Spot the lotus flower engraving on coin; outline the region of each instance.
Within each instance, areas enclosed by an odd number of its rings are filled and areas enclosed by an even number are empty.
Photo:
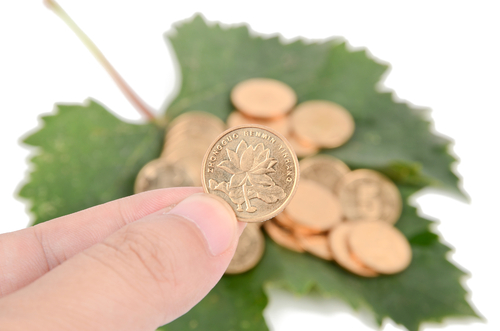
[[[254,147],[252,145],[248,146],[246,142],[242,140],[234,151],[226,148],[229,159],[221,162],[216,166],[233,175],[229,182],[218,182],[212,179],[208,182],[210,190],[214,190],[221,191],[228,195],[232,202],[237,205],[237,211],[242,212],[243,210],[242,206],[245,202],[246,206],[245,211],[251,213],[258,211],[256,207],[251,205],[250,200],[257,198],[269,204],[283,198],[287,195],[282,188],[275,184],[272,178],[266,174],[277,172],[273,167],[277,164],[276,158],[270,158],[270,149],[264,149],[264,145],[261,142]]]

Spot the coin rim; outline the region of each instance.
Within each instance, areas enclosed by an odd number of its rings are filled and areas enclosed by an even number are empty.
[[[257,253],[259,253],[253,257],[257,257],[257,259],[252,259],[252,263],[247,263],[244,268],[237,269],[236,271],[232,270],[228,272],[230,264],[231,264],[232,260],[231,261],[226,270],[224,274],[227,275],[236,275],[244,273],[256,267],[262,259],[263,256],[265,252],[266,244],[266,240],[264,235],[260,227],[260,226],[253,229],[249,228],[245,228],[245,230],[254,231],[260,239],[257,239],[261,242],[257,246]]]
[[[134,194],[137,194],[149,191],[147,190],[143,191],[139,190],[140,182],[141,181],[145,178],[140,176],[145,172],[145,169],[149,166],[153,164],[168,165],[172,165],[176,167],[177,167],[177,166],[176,162],[172,162],[168,159],[159,157],[158,158],[151,160],[144,165],[142,167],[138,173],[135,179],[134,184]],[[196,184],[194,179],[192,177],[187,171],[185,175],[188,175],[193,183],[194,184]],[[181,166],[180,169],[184,170]]]
[[[301,145],[297,137],[293,134],[292,130],[289,135],[289,140],[294,142],[298,148],[296,148],[300,150],[298,154],[295,147],[294,146],[294,151],[299,157],[304,158],[311,157],[318,154],[320,151],[320,147],[313,145],[309,147],[304,147],[306,146]]]
[[[395,274],[404,271],[411,264],[413,257],[412,249],[408,239],[401,231],[392,225],[382,220],[378,220],[376,221],[371,221],[357,222],[353,223],[349,237],[347,239],[347,243],[351,250],[365,266],[381,274]],[[353,236],[357,233],[357,229],[361,229],[366,226],[373,226],[373,225],[384,228],[393,234],[393,238],[397,238],[396,241],[403,244],[405,252],[404,260],[398,260],[398,264],[387,266],[374,259],[372,255],[360,254],[366,252],[366,250],[361,251],[361,249],[354,242]],[[393,244],[391,248],[395,248]]]
[[[315,161],[321,161],[326,160],[327,162],[331,162],[337,169],[340,168],[345,168],[341,171],[346,170],[339,179],[337,185],[341,180],[343,176],[352,171],[346,163],[339,159],[335,157],[328,154],[316,154],[304,158],[300,160],[301,165],[304,169],[309,168],[315,164]]]
[[[356,129],[356,123],[353,116],[350,111],[340,104],[332,101],[320,99],[314,99],[310,100],[307,100],[297,104],[293,111],[290,115],[291,117],[291,121],[292,131],[302,140],[306,141],[311,144],[316,145],[322,148],[337,148],[343,145],[349,141],[352,137]],[[297,126],[297,115],[303,112],[303,108],[305,104],[312,103],[317,103],[317,102],[329,104],[334,106],[334,108],[339,108],[340,112],[346,116],[352,127],[348,135],[341,140],[331,143],[331,141],[327,141],[323,140],[321,141],[312,139],[306,135],[303,134],[300,129],[300,125]],[[299,130],[296,130],[298,126]]]
[[[245,107],[239,107],[242,105],[234,101],[235,99],[234,95],[238,87],[241,89],[241,86],[251,81],[258,81],[256,80],[271,82],[274,84],[278,83],[278,85],[281,85],[293,95],[294,99],[289,108],[281,110],[277,113],[273,114],[274,116],[270,117],[284,116],[288,114],[293,111],[298,101],[298,97],[296,91],[288,84],[280,80],[272,78],[266,77],[255,77],[249,78],[241,81],[232,87],[230,94],[230,100],[232,105],[239,111],[245,114],[247,114]],[[269,117],[256,115],[249,112],[247,116],[251,117],[260,118],[264,119]]]
[[[196,120],[200,120],[200,117],[204,117],[203,120],[209,122],[213,123],[217,122],[217,125],[221,124],[222,127],[226,127],[226,123],[222,119],[215,115],[209,112],[201,110],[190,110],[176,116],[169,122],[167,127],[167,131],[170,131],[171,128],[175,127],[180,124],[191,121],[193,117]]]
[[[306,252],[327,261],[334,261],[334,259],[329,240],[328,235],[328,233],[324,233],[307,235],[299,234],[295,232],[294,234],[299,244],[304,250]],[[324,237],[326,241],[326,248],[328,256],[329,257],[325,257],[322,253],[317,254],[318,250],[312,249],[309,247],[316,247],[315,245],[311,246],[309,245],[310,241],[307,240],[311,238],[312,237]]]
[[[352,273],[364,277],[377,277],[379,273],[367,266],[351,258],[350,254],[345,255],[341,254],[339,255],[335,245],[336,240],[335,233],[342,227],[346,228],[342,242],[337,243],[343,247],[347,253],[352,253],[348,245],[349,236],[350,236],[349,230],[352,230],[353,225],[348,222],[343,222],[331,230],[328,235],[328,242],[334,258],[338,265]]]
[[[238,114],[248,121],[248,124],[238,124],[241,125],[246,125],[251,124],[267,126],[259,123],[254,123],[257,121],[262,122],[266,122],[277,123],[281,121],[285,122],[280,124],[286,127],[285,130],[286,132],[281,134],[286,136],[290,134],[291,128],[290,117],[287,115],[271,118],[258,118],[254,117],[254,118],[250,117],[242,112],[238,110],[233,110],[228,116],[226,120],[226,125],[230,128],[238,126],[239,125],[230,125],[230,118],[235,116],[237,116],[233,114]],[[276,131],[281,133],[282,132],[277,130]]]
[[[296,154],[293,148],[285,137],[274,129],[261,125],[253,124],[255,125],[241,125],[230,128],[221,133],[209,146],[203,158],[201,170],[201,180],[204,193],[211,194],[208,189],[206,183],[205,173],[204,169],[211,151],[218,141],[224,136],[233,131],[245,128],[259,128],[268,131],[281,139],[286,146],[287,146],[294,161],[296,179],[291,191],[281,207],[266,215],[258,218],[247,219],[243,219],[237,216],[236,211],[235,214],[238,220],[244,222],[251,223],[267,221],[283,211],[290,202],[296,192],[300,178],[299,162]]]
[[[265,223],[263,227],[269,237],[278,245],[292,251],[300,253],[304,253],[305,251],[300,244],[297,238],[294,234],[292,230],[289,230],[281,226],[271,219],[270,221]],[[292,243],[288,244],[288,242],[281,241],[275,239],[275,234],[277,233],[280,232],[291,238]],[[269,228],[273,228],[273,226],[275,230],[269,231]],[[272,235],[272,231],[276,231]]]

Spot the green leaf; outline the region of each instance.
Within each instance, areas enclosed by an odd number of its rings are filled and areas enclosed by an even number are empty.
[[[262,278],[256,278],[256,273],[260,269],[255,269],[242,275],[230,276],[224,276],[215,287],[201,302],[182,317],[158,329],[160,330],[171,331],[204,330],[210,330],[233,331],[241,330],[252,331],[268,331],[268,328],[263,317],[262,312],[266,306],[268,301],[262,286]]]
[[[206,110],[225,120],[233,109],[229,97],[231,89],[240,81],[254,77],[266,77],[280,80],[290,85],[297,93],[299,102],[315,99],[329,100],[340,104],[350,111],[355,119],[356,129],[353,138],[342,147],[324,152],[336,156],[354,168],[373,168],[383,172],[400,184],[423,185],[430,184],[464,197],[463,192],[457,187],[458,179],[449,167],[456,160],[447,153],[451,141],[430,133],[430,125],[421,110],[412,109],[408,104],[395,102],[391,93],[379,93],[375,87],[388,67],[367,56],[366,51],[350,51],[345,43],[338,39],[315,43],[306,43],[300,40],[287,44],[281,43],[278,37],[267,38],[251,37],[246,26],[224,29],[216,24],[208,26],[200,16],[196,16],[191,22],[178,26],[175,32],[168,35],[180,64],[182,76],[182,85],[178,95],[168,108],[167,115],[170,119],[189,110]]]
[[[57,114],[42,117],[43,127],[25,139],[24,143],[39,148],[31,160],[34,169],[30,174],[29,182],[21,189],[19,195],[31,202],[31,211],[35,217],[34,224],[42,222],[116,199],[133,194],[133,183],[138,172],[145,163],[158,156],[161,147],[163,131],[152,124],[139,125],[126,123],[111,114],[102,106],[94,101],[90,100],[83,105],[57,105]]]

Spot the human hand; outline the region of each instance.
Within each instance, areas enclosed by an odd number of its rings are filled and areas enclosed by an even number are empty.
[[[184,314],[197,303],[214,287],[225,271],[235,251],[239,237],[246,223],[237,222],[234,213],[226,203],[201,192],[200,188],[173,188],[146,192],[114,201],[15,232],[0,235],[0,325],[2,330],[135,330],[154,330]]]

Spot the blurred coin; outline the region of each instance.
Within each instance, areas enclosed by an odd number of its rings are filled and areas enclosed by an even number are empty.
[[[325,230],[320,230],[317,228],[312,228],[298,224],[296,223],[293,229],[292,229],[294,234],[297,235],[309,236],[312,235],[320,234],[325,232]]]
[[[287,136],[287,138],[289,142],[293,148],[298,157],[305,157],[313,155],[317,153],[319,149],[316,146],[312,145],[304,145],[300,142],[299,141],[295,135],[292,134]]]
[[[400,231],[383,221],[370,221],[366,222],[359,222],[353,223],[348,239],[348,243],[352,251],[364,265],[378,272],[385,274],[392,274],[400,272],[408,267],[411,261],[412,255],[411,247],[406,238]]]
[[[346,269],[358,275],[366,277],[374,277],[378,275],[375,271],[367,267],[360,263],[355,259],[351,257],[351,253],[348,248],[347,240],[349,235],[352,228],[352,223],[345,223],[345,222],[338,225],[329,233],[328,237],[328,241],[334,257],[336,262],[341,266]]]
[[[396,223],[401,214],[402,206],[402,200],[398,189],[394,183],[389,179],[376,171],[365,169],[359,169],[346,174],[339,183],[337,191],[345,215],[348,220],[379,219],[392,224]]]
[[[231,100],[234,106],[240,111],[251,117],[262,118],[273,118],[282,116],[291,110],[296,103],[297,98],[293,89],[286,84],[277,80],[265,78],[253,78],[241,82],[235,86],[231,92]]]
[[[195,154],[181,158],[179,158],[176,162],[177,165],[184,168],[186,172],[190,175],[193,181],[194,186],[201,186],[201,165],[203,161],[203,155],[193,155]]]
[[[299,178],[298,161],[294,152],[284,137],[270,128],[257,125],[249,125],[229,129],[214,140],[204,157],[202,165],[201,180],[205,192],[216,195],[225,200],[234,210],[237,218],[241,221],[250,222],[261,222],[269,219],[282,212],[294,195]]]
[[[190,142],[204,145],[208,146],[211,142],[214,139],[224,131],[207,128],[209,127],[202,127],[192,126],[182,130],[176,130],[173,134],[171,130],[166,136],[164,148],[174,147],[180,144],[185,144]]]
[[[237,111],[233,111],[229,116],[227,120],[228,127],[233,127],[242,125],[255,124],[262,125],[270,128],[280,133],[285,136],[289,135],[290,127],[290,121],[288,116],[282,116],[278,118],[264,119],[255,118],[251,118],[246,116],[241,112]]]
[[[134,192],[137,193],[161,188],[176,187],[194,186],[193,177],[192,179],[187,171],[175,164],[170,163],[163,159],[155,159],[146,164],[140,171],[135,181]]]
[[[349,112],[339,105],[332,102],[321,100],[314,100],[304,102],[298,105],[292,113],[291,116],[292,129],[295,135],[300,139],[308,142],[313,145],[317,145],[326,148],[332,148],[339,147],[350,139],[354,131],[354,120]]]
[[[274,217],[274,219],[279,226],[289,229],[291,232],[296,225],[286,214],[284,210],[283,212],[282,212]]]
[[[199,122],[195,123],[191,122],[187,122],[180,127],[176,126],[171,128],[168,132],[166,136],[166,141],[171,141],[176,138],[185,138],[187,137],[197,139],[195,138],[201,139],[204,137],[216,136],[222,132],[218,126],[211,126],[204,122]]]
[[[295,237],[296,237],[301,247],[307,252],[323,259],[328,260],[333,260],[333,256],[329,245],[328,238],[326,234],[307,235],[303,235],[295,233]]]
[[[292,232],[283,228],[279,226],[272,220],[265,222],[263,226],[269,236],[279,245],[291,250],[298,252],[304,252],[303,248],[300,245],[298,241],[294,236]]]
[[[213,126],[219,129],[221,132],[225,130],[225,125],[223,121],[214,115],[207,112],[201,111],[188,111],[178,116],[171,122],[169,126],[170,131],[174,126],[179,128],[185,125],[191,125],[194,123],[204,123],[208,126]]]
[[[336,195],[336,188],[341,178],[350,171],[349,167],[341,161],[329,155],[317,155],[303,159],[299,162],[301,174],[301,179],[307,179],[312,180],[319,184],[324,186]]]
[[[225,273],[226,274],[239,274],[247,271],[255,267],[261,259],[264,253],[265,244],[265,240],[260,228],[260,223],[249,223],[241,235],[234,255]]]
[[[289,230],[295,234],[299,234],[301,235],[308,236],[320,233],[322,232],[315,229],[311,229],[304,226],[300,225],[295,222],[287,215],[285,211],[283,211],[283,212],[277,215],[276,215],[274,219],[277,224],[278,225],[285,228],[285,229]]]
[[[313,181],[306,179],[300,181],[294,197],[285,210],[286,214],[297,224],[319,232],[328,230],[337,224],[341,222],[342,212],[340,204],[338,200],[329,190]]]
[[[174,163],[179,167],[183,168],[185,172],[189,174],[195,186],[201,186],[201,165],[205,154],[212,141],[224,131],[225,125],[219,118],[209,113],[198,111],[190,111],[179,116],[173,120],[166,135],[164,147],[160,158],[165,159],[170,163]]]
[[[192,154],[200,155],[203,157],[206,152],[207,148],[209,147],[209,143],[203,142],[203,143],[196,140],[185,140],[187,141],[174,144],[167,144],[164,149],[161,156],[163,158],[169,158],[173,160],[177,158],[183,157],[189,155],[194,155]],[[213,140],[209,140],[210,143]]]

